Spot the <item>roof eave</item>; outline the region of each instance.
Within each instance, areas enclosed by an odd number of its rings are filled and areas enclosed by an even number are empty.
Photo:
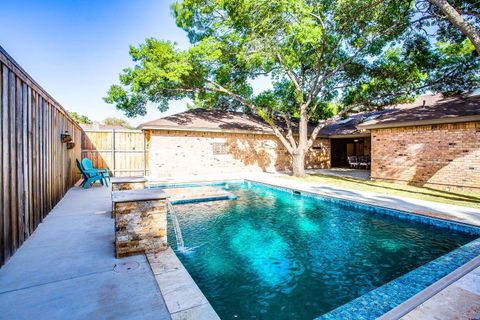
[[[138,128],[141,130],[171,131],[176,131],[197,132],[201,132],[224,133],[233,133],[250,134],[254,134],[273,135],[274,133],[273,131],[251,130],[229,129],[223,129],[201,128],[190,128],[171,126],[142,126]]]
[[[427,125],[444,124],[465,122],[480,121],[480,115],[475,115],[471,116],[464,116],[448,118],[442,118],[423,120],[407,121],[399,122],[401,121],[385,123],[362,124],[356,125],[360,129],[369,129],[367,130],[373,129],[392,128],[405,127]]]
[[[368,130],[368,132],[355,133],[351,134],[335,134],[327,136],[324,137],[334,139],[343,138],[359,138],[370,137],[371,135],[371,134]]]

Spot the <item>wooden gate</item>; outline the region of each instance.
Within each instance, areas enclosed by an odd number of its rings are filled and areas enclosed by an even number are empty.
[[[120,130],[116,129],[110,130],[90,130],[84,130],[82,137],[82,158],[86,157],[90,159],[95,167],[100,168],[108,168],[114,176],[144,176],[149,174],[148,165],[148,151],[144,133],[139,130]]]

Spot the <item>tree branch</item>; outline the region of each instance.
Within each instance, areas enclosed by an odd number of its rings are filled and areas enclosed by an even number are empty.
[[[243,104],[249,107],[258,114],[256,106],[252,103],[245,99],[239,95],[232,92],[226,88],[215,82],[207,79],[203,79],[215,88],[202,87],[204,88],[175,88],[177,89],[164,88],[161,90],[184,92],[206,91],[213,92],[217,92],[225,94],[229,96]],[[287,132],[287,138],[284,137],[282,133],[272,120],[272,124],[267,122],[272,129],[275,135],[281,142],[290,154],[293,154],[293,152],[297,147],[296,143],[293,137],[293,132],[291,127],[290,119],[287,123],[287,127],[289,128]]]
[[[286,114],[281,113],[282,117],[283,117],[287,127],[287,132],[286,137],[290,143],[294,150],[295,149],[297,148],[297,145],[295,140],[293,136],[293,131],[291,125],[291,116]]]
[[[474,26],[465,20],[462,16],[448,1],[444,0],[427,0],[431,3],[437,6],[443,13],[449,21],[461,31],[464,35],[468,37],[474,46],[478,54],[480,55],[480,31],[476,30]]]
[[[293,83],[297,91],[301,94],[302,90],[299,83],[297,78],[293,72],[285,65],[281,56],[278,52],[276,55],[278,61],[284,68],[287,73],[288,76]]]

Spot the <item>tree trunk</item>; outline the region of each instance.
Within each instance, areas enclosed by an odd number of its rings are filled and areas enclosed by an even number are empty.
[[[297,148],[292,152],[293,163],[292,167],[293,171],[293,175],[297,177],[301,177],[305,176],[305,169],[304,171],[305,163],[305,156],[307,147],[308,137],[308,130],[307,107],[305,104],[302,104],[300,108],[299,131],[299,140]]]
[[[448,1],[444,0],[427,0],[431,3],[437,6],[445,15],[450,22],[454,25],[465,35],[470,39],[474,46],[478,54],[480,54],[480,34],[475,28],[475,27],[465,20],[462,16]]]
[[[292,166],[293,174],[296,177],[304,177],[305,175],[305,152],[301,150],[296,150],[292,155],[293,162]]]

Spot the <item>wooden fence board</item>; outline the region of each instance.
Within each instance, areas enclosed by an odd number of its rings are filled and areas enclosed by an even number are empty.
[[[9,70],[5,65],[2,65],[2,85],[3,89],[2,94],[2,153],[3,165],[2,169],[3,173],[3,201],[2,205],[3,209],[2,217],[3,223],[3,236],[2,240],[4,249],[4,254],[3,256],[4,260],[9,259],[11,251],[10,246],[10,196],[9,192],[10,188],[10,155],[9,138],[10,134],[9,127]]]
[[[17,237],[18,245],[24,242],[24,209],[23,194],[24,190],[23,167],[23,131],[22,127],[23,123],[23,95],[22,82],[17,76],[16,81],[16,104],[15,121],[16,133],[15,137],[16,163],[16,176],[15,178],[17,186],[16,192],[17,197],[16,201],[17,205],[17,230],[18,228]]]
[[[2,147],[0,147],[0,152],[1,156],[0,157],[0,204],[4,205],[3,182],[4,177],[3,172],[3,142],[4,144],[3,137],[3,132],[4,134],[3,125],[3,121],[4,105],[7,105],[4,101],[5,90],[4,85],[5,81],[3,75],[3,65],[4,64],[0,63],[0,142],[2,143]],[[5,260],[5,250],[4,246],[6,242],[4,236],[4,218],[3,206],[0,210],[0,261]]]
[[[10,149],[9,153],[10,157],[10,215],[11,240],[10,247],[12,251],[19,246],[18,241],[17,209],[18,205],[17,200],[17,186],[16,179],[17,181],[16,170],[16,145],[15,141],[16,137],[16,88],[16,76],[11,70],[9,73],[9,123],[10,128],[9,145]]]

